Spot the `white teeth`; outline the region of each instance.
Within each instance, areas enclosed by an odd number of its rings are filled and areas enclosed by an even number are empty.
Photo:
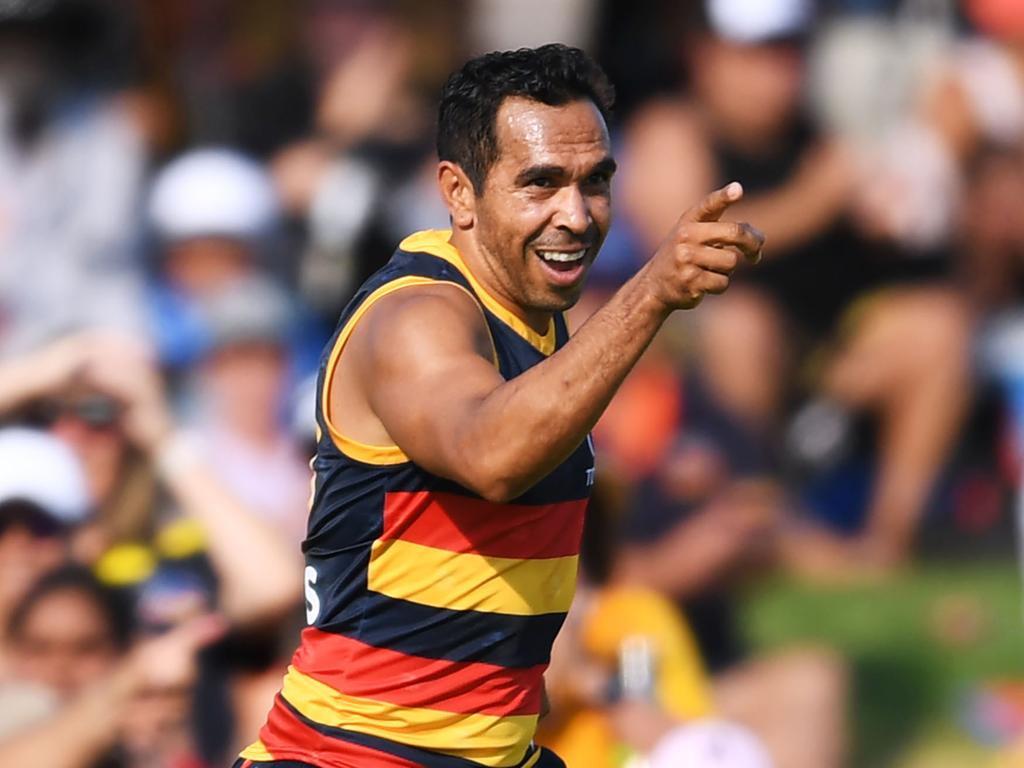
[[[544,260],[560,262],[572,262],[581,260],[585,255],[586,249],[570,252],[563,252],[538,250],[538,254]]]

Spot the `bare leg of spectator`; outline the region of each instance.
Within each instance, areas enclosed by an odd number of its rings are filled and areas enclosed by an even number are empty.
[[[715,680],[714,693],[719,715],[749,727],[762,739],[774,759],[776,768],[838,768],[842,763],[846,738],[846,707],[848,683],[845,663],[833,652],[825,649],[805,648],[754,659],[730,670]]]
[[[871,300],[847,345],[842,349],[825,379],[828,393],[852,407],[873,409],[881,419],[878,475],[870,507],[865,539],[870,554],[885,561],[899,560],[909,549],[930,490],[962,422],[969,397],[968,355],[969,323],[964,303],[951,292],[940,289],[910,289],[887,292]]]
[[[727,295],[712,297],[705,303],[700,321],[698,358],[712,390],[723,406],[755,428],[764,428],[772,425],[779,415],[787,364],[787,349],[782,318],[775,304],[765,295],[753,289],[734,287]]]

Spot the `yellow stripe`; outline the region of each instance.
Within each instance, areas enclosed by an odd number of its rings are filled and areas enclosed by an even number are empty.
[[[533,330],[520,318],[494,298],[476,279],[463,260],[457,249],[450,242],[451,230],[425,230],[409,236],[400,243],[399,248],[407,252],[426,252],[444,259],[453,265],[469,282],[483,304],[496,316],[544,355],[553,354],[556,340],[554,318],[550,320],[547,332],[542,335]]]
[[[517,615],[535,615],[568,612],[574,594],[578,560],[576,556],[533,559],[516,559],[457,553],[399,540],[376,540],[372,546],[368,575],[368,589],[391,597],[440,608],[456,610],[470,610]]]
[[[524,756],[536,729],[537,715],[503,717],[479,714],[460,714],[424,708],[407,708],[371,699],[345,695],[325,684],[289,666],[282,688],[282,696],[306,718],[323,725],[364,733],[419,748],[432,750],[459,757],[497,768],[516,765]]]
[[[355,311],[339,333],[329,356],[326,368],[321,403],[321,410],[330,435],[336,447],[344,454],[356,460],[373,465],[393,465],[408,462],[408,456],[396,445],[376,446],[357,441],[342,434],[334,424],[330,416],[330,391],[334,370],[342,352],[357,323],[375,302],[387,295],[403,288],[427,285],[450,285],[459,289],[472,297],[470,293],[460,285],[421,276],[410,275],[389,282],[370,293]],[[494,361],[497,365],[497,356],[494,350]]]
[[[243,759],[257,761],[273,761],[275,758],[267,749],[261,741],[257,741],[247,747],[238,754]]]
[[[539,760],[542,754],[541,750],[537,749],[534,754],[521,768],[532,768]]]

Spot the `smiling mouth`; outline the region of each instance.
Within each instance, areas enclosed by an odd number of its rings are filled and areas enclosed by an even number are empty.
[[[586,272],[588,261],[587,256],[589,249],[585,247],[568,250],[535,249],[535,253],[544,269],[550,283],[560,288],[569,288],[574,286],[582,279]]]
[[[577,250],[567,251],[559,251],[543,249],[538,249],[536,252],[540,259],[549,267],[561,271],[569,271],[582,264],[588,251],[585,247]]]

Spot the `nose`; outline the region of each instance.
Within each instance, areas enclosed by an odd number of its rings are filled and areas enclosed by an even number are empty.
[[[567,230],[577,235],[582,236],[587,233],[593,222],[587,199],[576,184],[569,184],[562,188],[556,198],[557,211],[552,223],[559,228]]]

